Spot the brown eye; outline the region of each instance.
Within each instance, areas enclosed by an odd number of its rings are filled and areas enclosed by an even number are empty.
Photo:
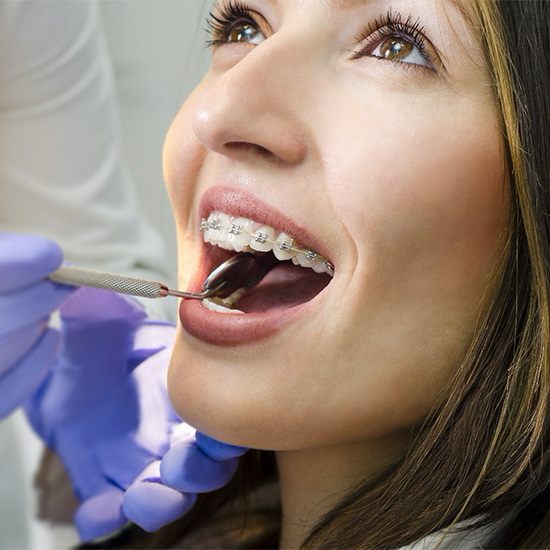
[[[258,44],[264,40],[263,36],[255,26],[247,22],[242,21],[244,22],[236,23],[230,31],[228,37],[228,42],[234,42],[249,43]]]
[[[210,18],[207,22],[212,39],[208,41],[209,45],[215,48],[228,44],[258,45],[273,33],[267,20],[259,12],[249,9],[238,0],[226,0],[226,3],[222,3],[215,12],[210,14]]]
[[[382,42],[380,45],[380,56],[390,59],[401,60],[407,57],[411,52],[413,48],[412,44],[406,40],[400,37],[390,37]]]
[[[423,66],[430,68],[434,67],[432,60],[426,52],[427,46],[416,44],[399,35],[394,34],[376,42],[375,46],[367,44],[364,49],[356,54],[356,58],[367,56],[376,57],[399,63],[406,63]]]

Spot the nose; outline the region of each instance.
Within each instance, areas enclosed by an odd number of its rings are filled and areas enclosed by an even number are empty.
[[[294,69],[297,60],[289,52],[289,47],[275,35],[253,49],[215,80],[198,101],[193,115],[193,130],[199,141],[210,150],[228,156],[243,158],[250,155],[267,156],[289,164],[297,164],[303,161],[307,154],[308,148],[301,107],[304,91],[300,89],[297,74],[303,82],[303,73]],[[229,45],[222,48],[235,48],[241,46]]]

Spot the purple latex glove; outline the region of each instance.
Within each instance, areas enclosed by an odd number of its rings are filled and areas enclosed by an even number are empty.
[[[49,317],[73,291],[71,288],[46,281],[45,276],[60,266],[62,259],[62,251],[53,241],[32,235],[0,233],[0,418],[5,417],[24,401],[40,383],[53,363],[59,347],[59,333],[48,327]]]
[[[100,493],[126,489],[149,462],[162,456],[168,448],[171,425],[180,421],[167,400],[165,379],[170,350],[165,348],[172,344],[175,332],[173,325],[150,322],[143,308],[132,299],[102,290],[81,288],[61,308],[62,343],[58,358],[43,382],[25,406],[29,421],[48,446],[59,455],[72,481],[75,494],[83,502]],[[83,528],[87,538],[107,533],[127,521],[119,510],[117,516],[95,522],[93,517]]]
[[[238,465],[238,458],[246,452],[247,448],[226,444],[196,431],[184,422],[173,427],[170,448],[161,461],[154,461],[145,469],[123,497],[123,509],[126,516],[147,531],[154,531],[162,526],[183,516],[194,504],[197,493],[209,492],[224,486],[233,476]]]
[[[194,503],[193,497],[162,485],[159,478],[151,481],[151,471],[157,470],[160,459],[178,439],[177,434],[188,429],[171,408],[166,389],[166,375],[175,329],[172,325],[151,322],[140,307],[130,299],[108,292],[91,289],[82,289],[61,308],[63,342],[59,359],[45,381],[27,405],[26,410],[32,425],[50,447],[58,453],[72,480],[75,492],[82,503],[75,513],[75,523],[82,540],[89,540],[109,533],[125,524],[129,518],[148,530],[155,529],[182,516]],[[195,462],[193,471],[185,472],[188,477],[201,476],[204,470],[202,462]],[[225,469],[225,478],[217,477],[216,485],[225,484],[234,473]],[[147,510],[155,511],[154,517],[148,517]]]

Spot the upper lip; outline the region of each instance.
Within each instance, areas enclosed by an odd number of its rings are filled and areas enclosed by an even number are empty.
[[[206,219],[212,211],[219,211],[235,217],[245,217],[269,226],[278,231],[283,231],[298,242],[301,246],[315,251],[331,261],[330,253],[323,249],[327,246],[314,235],[272,206],[258,198],[244,191],[222,186],[210,187],[203,195],[199,205],[199,216]]]

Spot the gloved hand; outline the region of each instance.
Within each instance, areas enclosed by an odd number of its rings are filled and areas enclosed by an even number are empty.
[[[151,480],[150,472],[158,468],[159,460],[179,437],[178,432],[190,432],[171,407],[166,390],[166,375],[175,329],[171,324],[151,322],[140,307],[130,299],[108,292],[91,289],[81,289],[61,308],[63,341],[59,358],[51,372],[26,406],[27,413],[32,425],[50,447],[58,453],[71,478],[75,492],[81,503],[75,514],[75,523],[81,538],[85,541],[110,533],[131,519],[146,529],[155,529],[182,516],[193,504],[195,498],[164,486],[157,479]],[[198,462],[185,474],[191,478],[202,475],[203,463]],[[216,484],[224,485],[234,472],[224,469],[224,477],[217,476]],[[144,511],[154,507],[156,514],[152,519]]]
[[[45,280],[45,276],[60,266],[62,259],[62,251],[53,241],[32,235],[0,233],[0,418],[5,417],[26,399],[42,380],[55,358],[59,345],[59,332],[48,327],[49,317],[74,290],[69,287],[55,284]]]
[[[186,424],[182,423],[173,428],[170,448],[162,459],[152,462],[140,475],[123,497],[123,509],[126,516],[147,531],[154,531],[162,526],[183,516],[194,504],[197,493],[209,492],[224,486],[233,476],[238,465],[238,458],[247,451],[247,448],[227,444],[209,437]]]

